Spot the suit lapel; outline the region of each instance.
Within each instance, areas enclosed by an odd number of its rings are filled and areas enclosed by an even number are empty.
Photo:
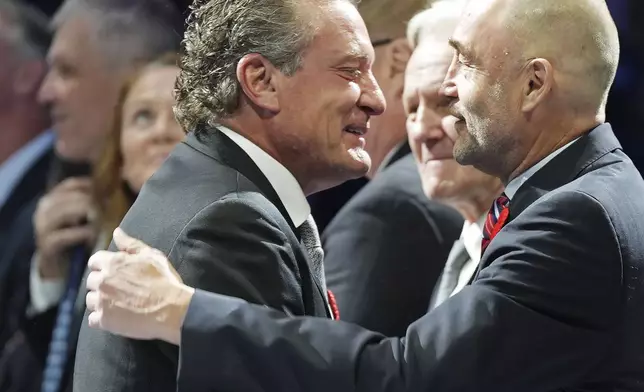
[[[270,202],[274,204],[286,220],[299,239],[299,235],[285,207],[271,184],[249,156],[233,141],[220,131],[215,128],[211,128],[198,137],[192,132],[187,135],[184,143],[217,161],[236,170],[257,186]]]
[[[510,203],[509,214],[506,224],[507,225],[538,199],[555,189],[574,180],[588,170],[591,165],[606,154],[622,148],[615,135],[609,123],[600,125],[581,137],[569,147],[554,158],[538,171],[519,188]],[[473,280],[477,278],[479,272],[493,261],[488,259],[484,253]]]
[[[19,206],[24,204],[25,201],[42,194],[45,189],[49,168],[53,154],[51,147],[44,153],[26,173],[18,183],[3,206],[0,210],[0,224],[4,222],[11,222],[11,217],[16,215],[19,211]]]
[[[609,124],[602,124],[580,138],[568,148],[549,162],[529,179],[524,185],[520,187],[510,203],[510,214],[506,225],[538,199],[549,192],[576,179],[600,158],[610,152],[622,149]]]
[[[301,235],[294,225],[285,207],[271,184],[249,156],[233,141],[222,132],[215,128],[211,128],[199,136],[197,136],[192,132],[188,134],[183,143],[184,143],[200,152],[221,163],[236,170],[257,186],[267,199],[276,206],[289,225],[298,240],[301,241]],[[317,277],[312,273],[312,269],[308,262],[308,255],[306,249],[302,246],[303,253],[307,256],[305,265],[300,264],[299,267],[302,274],[305,270],[312,280],[312,284],[316,287],[312,289],[318,292],[324,308],[329,314],[327,295],[323,292],[321,283]]]

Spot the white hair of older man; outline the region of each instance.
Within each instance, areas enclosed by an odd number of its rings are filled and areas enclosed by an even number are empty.
[[[407,31],[407,38],[412,48],[418,46],[422,39],[429,37],[434,39],[447,41],[451,36],[455,29],[469,0],[430,0],[428,3],[428,8],[418,13],[409,21]]]

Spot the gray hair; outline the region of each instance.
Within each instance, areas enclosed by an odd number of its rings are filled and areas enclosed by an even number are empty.
[[[220,120],[232,115],[238,110],[241,94],[241,88],[236,76],[236,67],[242,57],[251,53],[259,53],[285,74],[290,76],[300,68],[304,50],[314,37],[315,31],[311,18],[303,15],[303,0],[195,0],[192,5],[183,45],[184,54],[181,64],[182,69],[177,82],[175,115],[186,131],[193,131],[197,134],[204,132],[201,128],[207,125],[213,125]],[[329,1],[309,0],[305,2],[315,6]]]
[[[412,48],[416,48],[425,37],[432,35],[439,39],[444,39],[446,43],[455,30],[468,3],[468,0],[431,0],[427,2],[428,8],[417,14],[410,20],[407,30],[407,38]]]
[[[162,54],[170,52],[178,52],[183,30],[183,17],[174,4],[166,0],[66,0],[54,16],[53,21],[53,28],[57,29],[68,20],[77,16],[87,17],[91,19],[92,36],[109,66],[129,66],[150,61]]]
[[[46,55],[48,49],[51,42],[51,32],[48,25],[48,20],[45,15],[35,8],[12,0],[0,0],[0,35],[4,41],[19,53],[26,57],[43,59]]]

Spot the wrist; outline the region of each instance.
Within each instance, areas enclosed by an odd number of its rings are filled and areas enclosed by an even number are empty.
[[[162,339],[175,345],[179,346],[181,342],[181,331],[190,303],[196,289],[183,284],[181,284],[175,287],[173,295],[171,295],[172,300],[171,301],[164,324],[166,328],[165,335]]]
[[[60,280],[65,278],[66,274],[66,268],[59,262],[51,260],[44,259],[41,255],[37,255],[36,262],[37,260],[37,270],[39,275],[42,280]]]

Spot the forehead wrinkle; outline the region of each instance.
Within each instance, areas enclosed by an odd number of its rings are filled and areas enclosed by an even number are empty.
[[[330,59],[335,63],[343,63],[353,61],[358,61],[370,65],[373,63],[375,56],[371,43],[360,39],[359,35],[353,30],[347,22],[332,22],[340,29],[335,31],[326,26],[317,30],[314,39],[322,47],[326,47],[330,49]],[[324,37],[330,41],[337,42],[342,42],[342,35],[350,35],[351,39],[348,41],[348,45],[339,48],[335,45],[323,44],[318,41]],[[328,34],[329,31],[333,31],[332,34]]]

